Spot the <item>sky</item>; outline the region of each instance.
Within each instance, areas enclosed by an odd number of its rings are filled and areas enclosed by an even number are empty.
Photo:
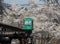
[[[29,0],[4,0],[5,3],[14,4],[12,3],[19,4],[29,4]]]
[[[29,4],[29,0],[4,0],[5,3],[13,4],[14,3],[19,5],[20,4]],[[39,4],[41,3],[42,4],[45,2],[41,1],[39,2],[39,0],[37,0],[36,3],[40,3]]]
[[[44,4],[44,1],[42,0],[36,0],[36,2],[34,3],[40,4]]]

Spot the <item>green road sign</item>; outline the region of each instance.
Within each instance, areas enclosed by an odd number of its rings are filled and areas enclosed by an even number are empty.
[[[23,25],[24,30],[32,30],[33,28],[33,19],[31,18],[24,18],[24,27]]]

